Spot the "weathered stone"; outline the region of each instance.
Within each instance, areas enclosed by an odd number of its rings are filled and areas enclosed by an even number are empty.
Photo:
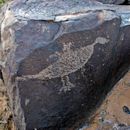
[[[106,94],[118,79],[126,72],[128,67],[130,64],[130,45],[129,43],[130,39],[129,35],[130,31],[130,11],[129,7],[125,7],[112,5],[104,5],[99,2],[80,0],[80,2],[75,0],[69,1],[53,0],[45,1],[35,0],[33,1],[19,1],[15,2],[7,9],[1,25],[2,44],[1,45],[2,49],[1,53],[2,53],[1,61],[3,61],[2,70],[5,84],[8,88],[8,92],[16,124],[19,130],[31,130],[35,129],[56,130],[63,128],[66,130],[81,119],[85,119]]]
[[[128,127],[119,128],[116,130],[130,130],[130,126]]]
[[[96,0],[105,4],[121,4],[125,2],[127,0]]]
[[[7,5],[6,5],[2,7],[0,7],[0,25],[2,24],[2,22],[4,18],[4,12],[6,11]],[[2,49],[1,36],[1,26],[0,26],[0,58],[1,60],[3,55],[2,54]],[[0,79],[2,79],[3,75],[2,77],[2,73],[1,70],[3,65],[4,67],[4,61],[0,60]]]

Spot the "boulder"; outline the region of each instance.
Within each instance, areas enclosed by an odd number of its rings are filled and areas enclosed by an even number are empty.
[[[89,115],[96,107],[113,86],[127,71],[130,64],[130,36],[129,38],[130,30],[130,11],[129,7],[125,7],[113,5],[104,5],[99,2],[82,0],[78,1],[74,0],[70,1],[56,0],[51,0],[47,1],[43,0],[37,0],[19,1],[17,0],[9,5],[9,6],[6,10],[1,26],[1,52],[2,56],[0,60],[3,61],[2,71],[4,82],[8,89],[8,93],[13,114],[16,125],[19,130],[58,130],[63,129],[68,130],[69,128],[76,129],[80,123],[85,121],[89,116]]]

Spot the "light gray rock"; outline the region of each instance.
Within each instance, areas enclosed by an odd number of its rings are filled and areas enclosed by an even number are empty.
[[[0,59],[3,63],[2,71],[6,87],[7,86],[14,118],[18,129],[21,130],[35,130],[33,129],[42,130],[53,130],[68,129],[78,122],[83,121],[87,118],[90,113],[100,102],[106,94],[128,69],[130,62],[130,43],[129,45],[130,37],[129,38],[130,30],[130,10],[128,6],[127,7],[112,5],[105,5],[99,2],[88,0],[80,0],[80,2],[76,0],[69,1],[59,0],[48,0],[50,1],[41,0],[18,1],[18,0],[11,4],[4,14],[1,26],[1,51],[2,55]]]

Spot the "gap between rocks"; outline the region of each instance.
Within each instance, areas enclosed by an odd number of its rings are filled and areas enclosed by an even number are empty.
[[[130,5],[130,0],[125,0],[125,2],[119,5]]]

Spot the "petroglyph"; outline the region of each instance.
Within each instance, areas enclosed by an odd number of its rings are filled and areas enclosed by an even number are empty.
[[[64,76],[66,77],[62,77],[61,79],[63,86],[59,91],[59,95],[61,92],[65,92],[66,94],[67,91],[71,91],[71,89],[75,87],[74,84],[71,83],[68,76]]]
[[[91,57],[93,53],[94,49],[94,47],[97,43],[102,44],[108,43],[109,41],[110,40],[103,37],[97,37],[95,41],[95,42],[90,45],[84,47],[78,48],[74,50],[70,49],[71,45],[71,43],[63,43],[64,47],[63,49],[63,53],[55,54],[53,55],[57,55],[59,60],[46,68],[39,73],[35,75],[30,75],[19,77],[17,78],[21,80],[32,79],[40,79],[44,80],[49,79],[60,77],[63,77],[69,75],[69,74],[74,72],[78,70],[84,66],[88,61]]]

